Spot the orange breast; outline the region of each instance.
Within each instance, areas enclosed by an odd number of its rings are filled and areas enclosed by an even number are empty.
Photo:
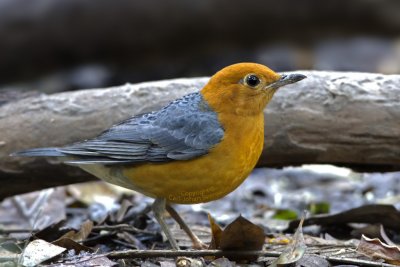
[[[226,115],[220,118],[225,130],[225,134],[223,140],[205,155],[195,159],[186,161],[176,161],[165,163],[149,163],[134,167],[126,167],[122,169],[122,176],[128,180],[133,184],[132,188],[148,196],[166,198],[169,202],[185,204],[189,204],[205,202],[221,198],[232,191],[240,185],[252,170],[257,162],[262,151],[264,138],[264,129],[263,114],[255,116],[242,116]]]

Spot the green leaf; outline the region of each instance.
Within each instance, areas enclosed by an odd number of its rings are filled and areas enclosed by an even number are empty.
[[[310,203],[308,207],[308,209],[310,212],[310,213],[314,215],[319,214],[328,214],[330,210],[330,203],[326,202],[320,202],[316,203]]]
[[[277,210],[274,216],[273,215],[273,219],[286,220],[294,220],[298,218],[298,216],[296,212],[292,210],[288,210],[289,209],[285,210]]]

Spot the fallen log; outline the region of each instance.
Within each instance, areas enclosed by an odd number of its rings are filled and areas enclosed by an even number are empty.
[[[387,75],[360,73],[300,71],[309,77],[303,81],[280,90],[265,111],[266,120],[265,139],[265,148],[257,166],[280,167],[305,164],[333,164],[350,167],[362,171],[400,171],[400,75]],[[192,78],[133,84],[128,84],[111,88],[85,90],[48,95],[42,94],[8,102],[0,106],[0,180],[3,186],[0,190],[0,198],[24,192],[55,186],[91,180],[95,178],[77,168],[64,165],[53,159],[8,157],[11,152],[28,148],[64,145],[92,137],[114,124],[133,115],[157,109],[171,100],[200,88],[207,82],[208,78]]]

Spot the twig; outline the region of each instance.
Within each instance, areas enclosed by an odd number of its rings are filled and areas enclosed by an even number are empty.
[[[155,232],[139,229],[131,225],[127,224],[119,224],[117,225],[105,225],[95,226],[94,225],[93,230],[97,230],[116,231],[124,231],[136,233],[148,234],[152,235],[156,235],[157,233]]]
[[[112,259],[131,258],[141,258],[164,257],[176,257],[180,256],[187,257],[195,257],[214,256],[219,257],[226,256],[224,257],[235,256],[260,256],[273,257],[277,257],[281,254],[279,252],[257,251],[233,251],[211,250],[127,250],[121,251],[110,252],[104,255]]]
[[[143,258],[166,257],[198,257],[213,256],[217,257],[244,256],[254,256],[275,257],[279,257],[281,253],[280,252],[258,251],[233,251],[211,250],[127,250],[121,251],[110,252],[104,255],[112,259],[133,258]],[[327,256],[319,256],[333,263],[337,263],[352,264],[364,266],[369,267],[396,267],[396,265],[365,260],[339,257]]]
[[[38,230],[28,229],[0,229],[0,234],[4,234],[21,233],[29,233],[37,231]]]
[[[333,263],[353,264],[361,266],[372,267],[396,267],[396,265],[389,264],[385,263],[369,261],[370,260],[365,260],[350,258],[337,257],[327,256],[320,256]]]

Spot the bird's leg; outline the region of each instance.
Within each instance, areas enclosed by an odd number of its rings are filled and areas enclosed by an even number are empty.
[[[160,225],[162,230],[165,234],[169,242],[173,249],[178,250],[179,250],[179,247],[168,226],[164,220],[163,215],[165,211],[166,205],[166,200],[163,198],[156,198],[152,206],[152,209],[154,213],[156,219]]]
[[[208,246],[200,240],[198,236],[193,232],[178,213],[169,203],[165,203],[165,205],[166,209],[179,225],[184,232],[188,235],[191,240],[193,244],[193,248],[198,249],[204,249],[208,248]]]

